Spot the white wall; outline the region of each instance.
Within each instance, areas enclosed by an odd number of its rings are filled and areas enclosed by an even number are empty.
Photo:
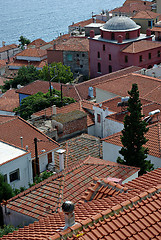
[[[9,57],[7,56],[12,57],[23,50],[19,49],[21,48],[16,48],[8,50],[8,54],[7,51],[1,52],[0,55],[0,60],[6,59]]]
[[[119,95],[114,94],[98,88],[96,86],[96,101],[97,103],[110,99],[115,97]]]
[[[46,170],[46,166],[48,165],[48,155],[46,155],[50,152],[46,152],[46,153],[39,155],[39,160],[40,172],[42,172]],[[49,151],[52,152],[52,161],[54,164],[54,149],[53,151]]]
[[[9,225],[10,224],[16,227],[19,226],[21,227],[29,225],[29,224],[34,222],[38,220],[36,219],[22,214],[6,208],[5,210],[5,206],[2,206],[2,207],[4,222],[5,225]]]
[[[105,121],[105,137],[109,136],[115,133],[119,132],[124,128],[124,124],[120,122],[117,122],[117,121],[106,118]]]
[[[87,132],[88,130],[88,134],[94,136],[95,129],[95,125],[91,125],[93,126],[88,127]]]
[[[14,116],[15,114],[15,112],[12,112],[0,110],[0,115]]]
[[[40,57],[35,57],[21,56],[16,56],[16,59],[19,60],[33,61],[40,61],[47,58],[47,54],[46,56]]]
[[[11,161],[9,161],[0,166],[0,171],[3,175],[7,174],[7,181],[12,187],[13,188],[28,187],[28,186],[29,181],[31,183],[33,182],[32,171],[31,153],[27,153]],[[12,182],[10,182],[9,174],[17,169],[19,169],[20,179]]]
[[[105,142],[105,141],[102,142],[103,150],[103,158],[104,160],[108,160],[114,162],[118,161],[117,160],[118,156],[122,157],[123,156],[119,154],[119,150],[121,149],[121,146],[119,146]],[[161,166],[161,158],[155,157],[153,156],[148,154],[146,160],[150,160],[153,165],[154,163],[154,168],[160,168]]]

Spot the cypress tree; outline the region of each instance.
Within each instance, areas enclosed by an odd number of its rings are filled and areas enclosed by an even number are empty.
[[[127,107],[128,113],[124,119],[124,129],[122,130],[121,141],[123,145],[123,146],[119,152],[124,158],[124,159],[119,158],[118,157],[117,162],[127,165],[132,166],[139,167],[140,169],[139,175],[141,175],[147,171],[149,171],[153,169],[153,163],[152,165],[150,161],[144,159],[148,158],[147,157],[148,149],[142,145],[145,145],[147,141],[148,141],[144,135],[146,134],[148,130],[147,123],[142,119],[144,115],[142,115],[142,105],[139,98],[139,93],[137,84],[133,84],[132,87],[131,91],[127,91],[130,96],[130,97],[128,101],[128,109]]]

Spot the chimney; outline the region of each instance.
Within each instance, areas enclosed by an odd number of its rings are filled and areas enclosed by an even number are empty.
[[[55,152],[59,153],[59,165],[60,171],[63,171],[64,169],[64,152],[67,150],[61,149],[60,149]]]
[[[52,114],[55,115],[56,113],[56,105],[53,105],[52,108]]]
[[[75,218],[74,209],[74,205],[71,201],[67,201],[63,203],[62,207],[63,213],[64,211],[65,221],[65,225],[63,229],[64,230],[68,228],[69,227],[73,226],[75,223]]]
[[[23,137],[22,136],[20,137],[21,143],[21,148],[23,148]]]
[[[91,30],[90,33],[90,38],[94,38],[95,37],[95,33],[94,30]]]
[[[25,44],[24,47],[25,51],[27,48],[27,44]]]

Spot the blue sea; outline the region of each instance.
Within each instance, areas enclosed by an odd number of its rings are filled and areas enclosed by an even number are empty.
[[[68,25],[70,25],[74,22],[76,22],[91,18],[92,14],[97,14],[104,10],[110,10],[123,4],[124,0],[60,0],[10,0],[0,0],[0,48],[2,45],[2,41],[4,41],[8,44],[14,43],[18,44],[18,40],[21,35],[28,38],[32,41],[38,38],[41,38],[46,41],[50,41],[58,37],[60,33],[64,34],[68,32]]]

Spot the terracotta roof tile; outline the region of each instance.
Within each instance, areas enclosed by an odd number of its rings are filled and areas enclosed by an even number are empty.
[[[27,62],[29,61],[21,60],[14,60],[14,62],[9,63],[8,66],[11,67],[15,66],[16,67],[20,67],[25,66],[32,65],[38,68],[42,68],[47,64],[47,60],[37,61],[30,61],[30,63]]]
[[[151,10],[151,6],[147,5],[144,5],[141,1],[139,2],[134,2],[131,4],[127,3],[121,7],[116,8],[110,11],[110,13],[114,13],[116,12],[119,13],[117,12],[125,13],[133,15],[134,12],[149,10],[149,11]]]
[[[140,11],[135,14],[132,18],[133,19],[154,19],[158,17],[159,16],[161,16],[160,14],[155,12],[146,10],[147,11]]]
[[[16,93],[14,89],[9,89],[8,91],[1,96],[0,97],[0,110],[5,111],[12,112],[14,108],[18,107],[19,105],[19,98],[18,93]]]
[[[33,41],[27,45],[27,47],[31,47],[34,46],[39,48],[40,47],[45,44],[47,43],[43,40],[41,39],[37,39]]]
[[[85,27],[86,25],[90,25],[88,24],[93,23],[93,18],[90,19],[81,21],[73,24],[68,27],[80,27],[78,26]],[[105,22],[97,19],[96,18],[96,23],[103,23]]]
[[[21,52],[15,55],[17,56],[15,57],[19,56],[34,57],[42,57],[47,56],[47,51],[45,50],[40,49],[36,48],[30,48],[26,49]]]
[[[85,52],[89,51],[89,40],[87,38],[73,37],[65,41],[60,41],[55,42],[54,49],[54,50],[71,51],[78,51]]]
[[[142,40],[140,41],[134,42],[127,46],[121,50],[124,53],[139,53],[150,50],[155,49],[161,48],[161,43],[153,41]]]
[[[23,137],[23,142],[24,148],[27,144],[28,146],[28,148],[31,153],[32,158],[33,158],[35,154],[34,145],[34,140],[35,136],[37,139],[43,140],[39,142],[38,154],[40,155],[42,154],[41,150],[44,149],[48,152],[60,146],[59,145],[59,144],[42,133],[37,129],[31,125],[26,121],[23,119],[19,117],[15,117],[17,118],[11,118],[13,119],[3,122],[1,122],[0,125],[1,139],[17,146],[21,147],[21,144],[20,137]]]
[[[10,44],[12,45],[7,45],[0,48],[0,52],[4,52],[8,50],[15,49],[13,48],[17,48],[19,47],[15,44]]]

